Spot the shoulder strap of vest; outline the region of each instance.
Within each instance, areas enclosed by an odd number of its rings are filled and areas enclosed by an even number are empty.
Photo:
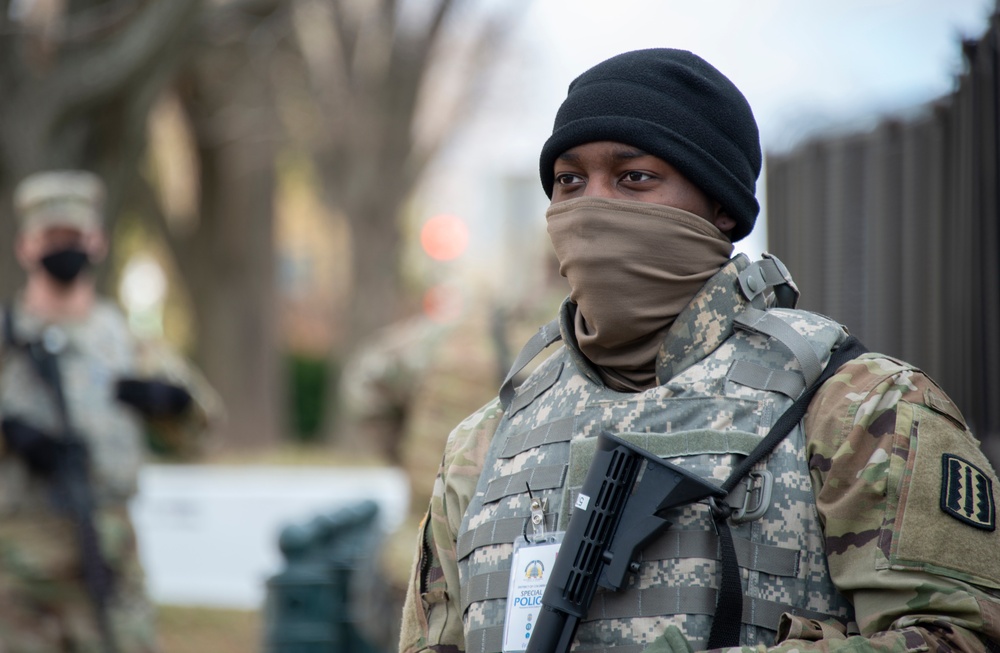
[[[734,545],[728,521],[731,510],[713,503],[713,513],[719,533],[722,573],[715,615],[707,648],[712,649],[739,646],[740,637],[743,593]],[[842,365],[868,351],[866,347],[854,336],[850,336],[832,354],[826,366],[818,377],[779,418],[765,437],[755,448],[732,472],[722,485],[723,490],[729,493],[757,463],[770,454],[804,416],[813,397],[818,390]]]
[[[721,487],[729,493],[754,466],[769,454],[804,416],[813,397],[818,390],[842,365],[869,351],[855,336],[849,336],[831,355],[827,365],[816,379],[777,420],[767,435],[755,448],[733,471]]]
[[[528,340],[515,359],[500,388],[499,397],[505,411],[508,410],[516,393],[516,389],[514,385],[514,379],[518,373],[545,349],[552,344],[562,339],[558,317],[542,327]]]
[[[777,257],[772,254],[765,252],[762,259],[754,262],[747,266],[738,276],[741,291],[754,307],[765,308],[766,303],[764,294],[767,289],[772,288],[777,306],[784,308],[794,308],[799,298],[800,293],[787,268]]]
[[[9,347],[13,350],[23,352],[40,378],[53,394],[61,421],[65,432],[69,432],[70,420],[57,356],[47,348],[42,339],[30,341],[23,341],[17,338],[14,326],[15,320],[13,304],[3,303],[2,342],[4,347]]]
[[[821,362],[807,339],[786,322],[768,311],[748,306],[735,319],[735,324],[748,331],[765,335],[784,345],[798,361],[805,383],[805,387],[810,387],[820,376],[823,370]]]

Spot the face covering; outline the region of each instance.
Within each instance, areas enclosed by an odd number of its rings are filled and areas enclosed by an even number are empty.
[[[67,285],[73,282],[89,264],[89,258],[87,253],[81,249],[72,247],[52,252],[41,258],[40,262],[44,269],[57,281]]]
[[[575,321],[576,338],[583,354],[598,366],[604,380],[617,390],[637,391],[655,385],[655,358],[666,331],[707,280],[729,261],[734,245],[708,220],[683,210],[655,204],[599,198],[579,198],[551,205],[546,214],[548,232],[560,264],[560,274],[568,279],[572,299],[578,306]]]

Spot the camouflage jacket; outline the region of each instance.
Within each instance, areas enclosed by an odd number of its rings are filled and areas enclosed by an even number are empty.
[[[770,650],[833,649],[918,651],[930,648],[981,651],[1000,640],[1000,538],[995,529],[995,475],[951,400],[925,375],[908,364],[875,354],[868,354],[844,366],[817,394],[804,421],[806,457],[819,518],[824,530],[827,561],[834,584],[853,605],[861,635],[849,634],[836,623],[783,615],[779,624],[777,644]],[[496,400],[462,422],[450,435],[423,531],[403,619],[400,651],[457,651],[466,649],[457,556],[457,535],[468,505],[472,501],[489,445],[504,413]],[[731,334],[733,318],[746,304],[731,282],[732,264],[709,282],[667,334],[658,365],[672,375],[712,352]]]
[[[71,425],[89,447],[93,492],[98,504],[120,509],[135,492],[139,470],[149,451],[187,457],[201,450],[210,421],[222,414],[218,398],[201,377],[178,355],[158,343],[141,341],[133,337],[121,312],[112,302],[100,300],[85,319],[57,325],[45,324],[15,306],[14,330],[17,341],[25,342],[47,337],[61,339],[58,357],[62,383]],[[17,418],[44,432],[57,433],[61,429],[54,397],[25,352],[5,346],[0,339],[0,417]],[[49,513],[52,507],[46,483],[30,474],[21,458],[4,451],[0,444],[0,521]],[[139,412],[115,399],[115,382],[124,377],[161,379],[187,388],[194,400],[190,408],[175,418],[143,419]]]

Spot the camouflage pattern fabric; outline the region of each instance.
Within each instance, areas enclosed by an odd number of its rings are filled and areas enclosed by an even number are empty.
[[[342,392],[343,407],[346,416],[347,436],[354,448],[371,453],[391,464],[401,464],[403,435],[411,409],[414,394],[422,376],[434,360],[436,350],[451,328],[450,324],[435,321],[420,315],[391,325],[378,332],[350,358],[346,361],[342,375],[345,380]]]
[[[802,651],[807,650],[900,651],[997,650],[1000,632],[1000,538],[995,527],[998,479],[952,401],[927,376],[911,366],[874,353],[846,365],[816,394],[805,421],[801,455],[822,529],[829,573],[843,597],[852,603],[860,634],[837,622],[786,613],[779,619],[775,643],[744,646],[742,650]],[[428,512],[421,528],[418,562],[409,584],[400,644],[401,652],[467,650],[462,586],[459,574],[458,538],[467,509],[474,499],[492,440],[505,415],[499,401],[494,401],[458,425],[449,436]],[[657,368],[674,376],[719,346],[727,336],[727,314],[719,314],[720,307],[739,304],[733,284],[715,282],[711,297],[698,296],[667,336]],[[643,650],[642,641],[617,650]],[[568,356],[579,357],[569,340]]]
[[[51,515],[0,520],[0,651],[7,653],[48,653],[68,651],[84,653],[106,653],[94,616],[93,607],[79,577],[80,572],[73,543],[75,535],[67,520]],[[159,650],[156,637],[154,609],[145,594],[144,577],[138,558],[134,533],[125,511],[105,509],[96,519],[102,536],[102,548],[111,564],[115,575],[115,593],[109,605],[109,619],[118,650],[124,653],[155,653]]]
[[[605,429],[705,479],[721,483],[731,473],[737,455],[747,455],[791,402],[790,396],[767,388],[764,376],[798,375],[803,363],[791,352],[823,361],[846,334],[840,325],[815,314],[775,308],[770,315],[786,328],[779,340],[733,322],[721,345],[697,358],[660,385],[638,392],[616,392],[591,379],[566,360],[566,349],[547,360],[537,376],[520,387],[494,437],[474,497],[468,507],[457,539],[466,650],[475,653],[499,652],[506,605],[505,587],[514,571],[510,565],[512,546],[523,527],[532,498],[545,498],[547,519],[565,531],[571,509],[593,456],[596,434]],[[781,606],[790,605],[818,619],[853,620],[850,607],[833,587],[821,548],[822,532],[815,515],[801,431],[796,429],[757,471],[781,479],[771,492],[767,514],[732,527],[740,549],[748,552],[739,562],[745,579],[747,611],[739,616],[743,643],[773,642]],[[696,647],[708,643],[716,601],[718,546],[708,506],[701,503],[667,513],[672,531],[646,547],[636,579],[618,593],[599,592],[576,634],[578,651],[635,648],[655,640],[669,622],[680,627]],[[726,290],[749,263],[742,256],[703,288],[699,302],[707,315],[747,314],[741,298]],[[576,306],[567,302],[561,316],[561,330],[570,340]],[[767,375],[742,381],[736,367],[749,365]],[[735,495],[729,503],[740,505]]]
[[[96,505],[94,520],[106,560],[115,571],[117,592],[108,615],[119,638],[120,653],[156,651],[152,612],[144,596],[143,579],[126,505],[136,489],[138,474],[151,444],[163,455],[191,456],[201,450],[210,422],[222,417],[218,398],[192,368],[164,347],[136,342],[117,306],[101,300],[84,320],[49,326],[15,308],[15,334],[22,341],[45,337],[59,339],[61,376],[72,426],[89,447],[92,490]],[[0,650],[4,653],[46,653],[52,651],[101,651],[91,604],[82,585],[76,540],[69,520],[54,507],[49,482],[31,473],[19,457],[0,450]],[[49,433],[59,433],[58,411],[53,396],[23,352],[4,348],[0,357],[0,416],[19,419]],[[163,379],[185,386],[194,399],[190,408],[177,418],[146,422],[135,410],[115,400],[115,381],[125,376]]]

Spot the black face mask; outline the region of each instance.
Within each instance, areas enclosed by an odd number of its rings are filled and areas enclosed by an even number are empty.
[[[41,265],[51,276],[59,282],[67,285],[73,282],[88,265],[90,261],[87,253],[81,249],[72,247],[50,253],[40,259]]]

